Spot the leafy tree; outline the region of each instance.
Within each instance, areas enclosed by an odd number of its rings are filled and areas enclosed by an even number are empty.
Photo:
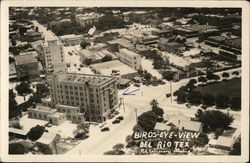
[[[101,17],[100,17],[98,22],[95,25],[95,26],[98,30],[102,30],[102,31],[118,28],[123,28],[125,27],[125,23],[124,20],[118,17],[117,17],[110,15],[105,15]]]
[[[15,89],[16,89],[19,95],[24,97],[24,102],[25,100],[25,96],[31,93],[32,93],[32,89],[30,87],[29,83],[25,82],[22,82],[18,85],[17,85]]]
[[[159,107],[153,107],[152,110],[156,115],[162,117],[164,113],[163,109]]]
[[[187,83],[186,87],[188,90],[189,91],[195,88],[195,85],[192,83]]]
[[[114,151],[115,150],[120,150],[124,149],[124,145],[120,143],[119,143],[113,146]]]
[[[143,75],[143,70],[141,68],[137,70],[139,75]]]
[[[85,60],[85,64],[89,66],[90,65],[93,63],[92,58],[88,58],[86,59]]]
[[[41,103],[42,96],[38,93],[37,92],[33,94],[28,100],[30,103],[30,104],[37,103]]]
[[[196,113],[195,112],[195,117],[198,118],[199,118],[204,114],[202,110],[203,109],[198,109]]]
[[[195,79],[191,79],[191,81],[190,79],[188,83],[193,84],[197,84],[197,80]]]
[[[105,152],[104,155],[123,155],[126,153],[122,150],[124,149],[124,145],[120,143],[118,144],[117,144],[113,146],[113,150]]]
[[[234,75],[235,75],[235,77],[239,76],[239,71],[235,71],[231,74]]]
[[[153,99],[150,103],[150,105],[153,107],[151,108],[156,108],[158,106],[159,102],[155,99]]]
[[[213,79],[217,81],[220,80],[220,76],[215,74],[213,75]]]
[[[40,94],[42,97],[46,97],[49,93],[49,88],[45,85],[47,84],[38,84],[36,87],[36,93]]]
[[[215,78],[213,73],[208,73],[206,76],[207,79],[210,80],[214,80],[214,78]]]
[[[217,110],[208,110],[210,111],[205,111],[204,114],[203,114],[199,117],[199,121],[203,123],[204,124],[204,128],[208,130],[209,131],[214,131],[219,128],[226,129],[232,123],[234,119],[232,115],[227,114]]]
[[[80,43],[80,45],[82,49],[86,49],[87,46],[92,45],[88,42],[84,41]]]
[[[222,95],[218,95],[220,96],[217,96],[215,102],[217,107],[225,108],[228,107],[229,103],[229,96]]]
[[[195,91],[191,91],[189,94],[188,99],[188,101],[192,104],[198,105],[201,104],[201,98],[202,96],[200,92]]]
[[[232,155],[241,155],[241,137],[233,146],[233,148],[230,152],[229,154]]]
[[[24,127],[22,126],[21,126],[19,121],[15,121],[17,122],[12,123],[10,127],[12,127],[18,129],[22,129]]]
[[[222,75],[223,78],[225,79],[229,78],[229,73],[225,72],[223,72]]]
[[[106,55],[102,58],[102,62],[112,61],[110,60],[112,60],[112,56],[110,55]]]
[[[77,125],[77,129],[73,131],[73,134],[75,138],[86,138],[87,134],[88,136],[89,130],[89,124],[85,123],[80,123]]]
[[[17,103],[15,99],[16,95],[13,91],[13,89],[9,90],[9,118],[12,118],[16,117],[21,114],[21,112],[19,108],[18,107]]]
[[[215,102],[215,96],[208,94],[206,94],[202,96],[202,100],[204,105],[211,106],[213,106]]]
[[[23,34],[27,32],[27,28],[25,27],[20,27],[19,30],[20,35],[24,36],[22,35],[25,35]]]
[[[31,128],[27,135],[28,139],[33,140],[31,141],[35,141],[39,139],[43,134],[45,130],[45,127],[43,126],[38,125],[36,126]]]
[[[241,110],[241,98],[239,97],[233,97],[231,100],[231,109],[236,110]]]
[[[138,118],[137,124],[145,131],[152,131],[154,129],[157,119],[157,118],[156,114],[152,111],[147,111],[149,112],[142,113]]]
[[[22,143],[18,142],[14,143],[9,144],[9,154],[25,154],[27,152],[24,145]]]
[[[197,137],[199,138],[195,138],[191,139],[190,144],[191,148],[192,146],[199,147],[204,147],[207,143],[208,145],[209,140],[207,134],[203,133],[199,133],[201,134]]]
[[[201,76],[198,78],[198,81],[202,83],[206,83],[207,81],[207,79],[205,77]]]
[[[14,61],[15,63],[15,59],[11,57],[9,57],[9,64],[13,63]]]
[[[169,81],[170,85],[171,101],[172,103],[172,81],[174,80],[174,76],[175,76],[174,72],[168,71],[164,71],[162,75],[164,79],[167,79],[165,80]]]
[[[179,91],[177,97],[177,102],[179,103],[183,103],[187,102],[187,93],[183,91]]]

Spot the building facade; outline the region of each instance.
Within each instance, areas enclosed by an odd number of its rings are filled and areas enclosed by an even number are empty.
[[[36,58],[37,54],[35,51],[30,52],[22,53],[19,55],[14,57],[15,59],[15,65],[17,72],[17,78],[19,78],[19,79],[25,76],[27,76],[32,79],[33,78],[39,77],[40,73],[39,74],[39,69],[38,62]]]
[[[83,27],[87,26],[88,25],[93,25],[93,23],[98,22],[98,21],[101,16],[101,15],[94,13],[88,13],[86,14],[79,14],[75,16],[76,22],[77,22]]]
[[[57,104],[72,106],[80,108],[80,113],[85,113],[86,119],[93,121],[99,121],[106,120],[114,112],[116,107],[118,103],[118,96],[116,83],[117,79],[116,77],[97,75],[81,74],[71,73],[59,72],[49,75],[47,78],[49,85],[52,102],[55,105],[59,105]]]
[[[46,31],[46,33],[43,33],[43,35],[45,39],[45,41],[40,44],[37,48],[38,53],[42,56],[42,63],[47,73],[57,72],[60,71],[64,71],[65,69],[65,62],[63,45],[61,41],[59,41],[57,37],[50,31]]]
[[[134,52],[124,48],[120,49],[119,48],[119,52],[117,54],[121,62],[125,63],[126,64],[132,68],[136,70],[140,69],[141,67],[141,56],[138,54]]]
[[[72,34],[70,35],[60,36],[59,39],[62,43],[64,43],[65,46],[70,46],[81,45],[79,44],[85,40],[83,35],[78,35]]]

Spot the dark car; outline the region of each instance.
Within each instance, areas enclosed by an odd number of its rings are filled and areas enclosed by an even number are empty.
[[[134,86],[136,87],[140,87],[140,84],[139,83],[135,83]]]
[[[119,120],[124,120],[124,117],[122,116],[120,116],[115,119]]]
[[[169,93],[167,94],[166,95],[167,98],[171,96],[171,93]]]
[[[120,113],[117,111],[116,110],[114,114],[117,115]]]
[[[121,120],[117,119],[113,121],[112,124],[117,124],[121,122],[119,121]]]
[[[109,127],[105,127],[101,129],[101,132],[110,131]]]

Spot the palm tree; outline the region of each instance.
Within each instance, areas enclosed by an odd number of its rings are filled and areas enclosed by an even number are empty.
[[[156,108],[158,105],[159,104],[157,100],[155,99],[153,99],[150,103],[150,106],[151,104],[152,108]]]

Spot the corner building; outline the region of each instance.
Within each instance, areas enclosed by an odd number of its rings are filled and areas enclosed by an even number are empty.
[[[110,117],[114,113],[118,103],[118,94],[116,82],[117,78],[115,77],[99,75],[81,74],[61,72],[57,72],[59,73],[54,73],[48,76],[47,79],[49,85],[52,102],[53,105],[58,105],[58,104],[71,106],[80,107],[80,112],[85,114],[86,120],[97,121],[104,121]]]

